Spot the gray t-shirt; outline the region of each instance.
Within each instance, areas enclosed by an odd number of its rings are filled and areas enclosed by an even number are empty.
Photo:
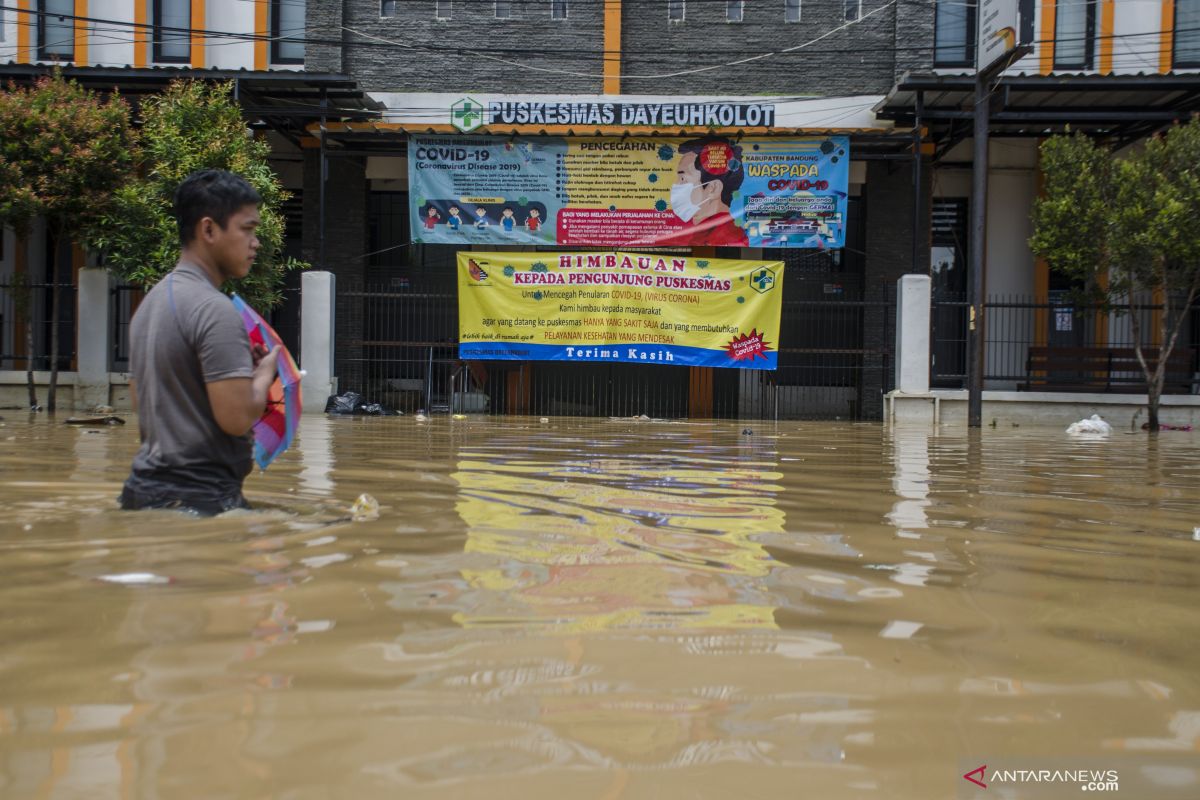
[[[216,494],[238,491],[252,466],[250,436],[231,436],[222,431],[215,418],[204,384],[225,379],[252,377],[253,367],[250,343],[241,318],[229,298],[216,289],[200,266],[182,262],[147,294],[132,319],[130,333],[130,360],[137,396],[141,446],[133,461],[133,477],[177,484]]]

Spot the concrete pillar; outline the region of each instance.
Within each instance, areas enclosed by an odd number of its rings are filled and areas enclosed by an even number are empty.
[[[895,386],[899,392],[908,394],[927,393],[929,389],[931,279],[929,275],[909,274],[900,277],[897,295]]]
[[[336,391],[336,380],[333,376],[334,363],[335,297],[336,280],[332,273],[323,271],[307,271],[302,274],[301,314],[301,342],[302,368],[306,373],[302,379],[303,411],[323,411],[329,395]]]
[[[78,372],[74,406],[81,410],[110,404],[109,364],[112,332],[110,290],[110,274],[105,268],[81,268],[78,277],[77,341],[76,346]]]
[[[886,396],[885,419],[888,423],[900,423],[936,424],[939,420],[939,398],[929,391],[931,278],[927,275],[909,274],[900,278],[897,291],[895,382],[897,388]]]

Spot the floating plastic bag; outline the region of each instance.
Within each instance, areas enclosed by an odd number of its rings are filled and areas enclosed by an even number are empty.
[[[1111,425],[1094,413],[1090,418],[1078,421],[1071,424],[1066,430],[1067,434],[1097,434],[1106,435],[1110,434],[1112,430]]]

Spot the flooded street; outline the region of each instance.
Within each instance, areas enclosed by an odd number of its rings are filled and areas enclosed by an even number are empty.
[[[1079,783],[973,786],[962,774],[980,765],[1118,769],[1121,797],[1200,797],[1200,540],[1200,432],[1072,437],[1055,428],[888,430],[874,424],[694,422],[515,418],[304,418],[298,444],[245,487],[257,511],[204,520],[166,512],[121,512],[114,503],[137,445],[136,425],[87,429],[7,410],[0,438],[0,796],[7,798],[644,798],[1079,797]],[[350,506],[365,491],[379,500],[378,519],[351,520]]]

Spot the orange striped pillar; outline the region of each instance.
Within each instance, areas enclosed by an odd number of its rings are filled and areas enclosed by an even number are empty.
[[[134,28],[133,41],[134,66],[141,68],[148,66],[149,60],[147,49],[148,43],[152,38],[152,31],[146,27],[148,23],[147,5],[150,0],[134,0],[133,9]]]
[[[615,95],[620,94],[621,64],[621,30],[622,8],[621,0],[604,0],[603,76],[603,93]]]
[[[1039,70],[1041,74],[1048,75],[1053,71],[1055,48],[1056,18],[1056,0],[1043,0],[1041,14],[1040,37],[1040,61]]]
[[[1172,67],[1175,0],[1162,0],[1159,55],[1159,72],[1164,74],[1170,72]]]
[[[31,42],[33,26],[37,18],[34,14],[18,13],[16,21],[17,27],[17,61],[21,63],[33,63]],[[16,6],[19,12],[31,10],[32,0],[16,0]]]
[[[256,38],[254,42],[254,70],[264,71],[269,68],[269,53],[268,48],[269,26],[269,0],[255,0],[254,19],[254,31]]]
[[[89,23],[82,19],[88,17],[88,0],[74,0],[74,14],[76,18],[74,22],[74,64],[85,67],[89,64],[88,49],[88,27]]]
[[[205,0],[192,0],[191,5],[191,66],[195,68],[204,68],[206,64],[206,40],[204,34],[207,16]]]
[[[1099,72],[1103,74],[1113,74],[1113,55],[1114,41],[1113,36],[1115,25],[1115,0],[1102,0],[1100,10]]]

